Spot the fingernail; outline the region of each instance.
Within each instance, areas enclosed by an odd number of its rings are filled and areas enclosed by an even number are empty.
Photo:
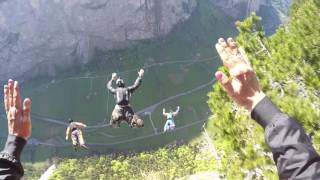
[[[18,81],[14,81],[14,87],[17,87],[18,85]]]
[[[227,41],[230,42],[234,42],[233,38],[229,37]]]
[[[221,42],[219,43],[224,42],[225,42],[224,38],[219,38],[218,42]]]

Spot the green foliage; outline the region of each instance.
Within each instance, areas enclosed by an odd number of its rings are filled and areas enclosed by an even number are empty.
[[[153,152],[144,152],[128,156],[123,155],[113,156],[98,156],[79,160],[73,159],[67,159],[61,162],[51,178],[56,180],[69,179],[67,180],[78,179],[106,179],[110,180],[129,179],[164,179],[164,180],[177,178],[192,174],[196,172],[213,170],[216,163],[213,157],[209,157],[203,153],[202,150],[202,146],[198,145],[185,145],[178,147],[177,146],[162,148]],[[207,156],[206,159],[202,156]]]
[[[260,170],[265,179],[277,179],[277,172],[270,152],[264,142],[263,129],[252,120],[247,111],[236,106],[229,98],[219,84],[215,84],[209,95],[208,105],[214,114],[207,125],[207,129],[212,139],[221,159],[218,163],[213,157],[203,152],[203,147],[198,145],[185,145],[178,147],[166,147],[155,151],[129,155],[109,156],[105,155],[82,159],[66,159],[61,162],[51,179],[108,179],[112,180],[125,179],[173,179],[203,171],[217,170],[228,179],[262,179],[257,176]],[[279,108],[302,123],[308,134],[313,135],[313,141],[316,149],[320,151],[320,133],[318,133],[320,116],[319,92],[320,86],[320,35],[319,4],[312,0],[306,0],[295,3],[291,11],[291,21],[287,26],[279,28],[273,36],[267,38],[259,23],[261,19],[253,14],[243,22],[235,23],[240,33],[236,40],[246,51],[257,74],[262,88]],[[211,30],[206,25],[206,16],[202,16],[200,23],[204,31]],[[213,14],[208,12],[208,18]],[[220,69],[225,71],[225,67]]]
[[[40,178],[41,174],[43,174],[48,167],[49,169],[49,162],[40,162],[36,163],[23,163],[24,173],[24,177],[27,177],[24,179],[33,180],[38,180]]]
[[[297,119],[304,127],[307,133],[313,136],[313,142],[317,150],[320,150],[320,133],[318,133],[320,116],[320,100],[319,96],[320,82],[320,20],[318,17],[320,13],[319,6],[312,0],[305,0],[296,3],[291,11],[291,21],[287,26],[279,28],[275,34],[270,37],[265,37],[263,30],[259,23],[261,19],[254,14],[242,22],[236,22],[239,33],[237,40],[241,46],[245,49],[258,76],[262,88],[278,107],[284,112]],[[219,168],[221,173],[224,173],[227,179],[241,179],[247,176],[249,172],[254,172],[259,168],[267,179],[276,179],[277,175],[276,169],[267,147],[264,142],[263,129],[252,120],[247,112],[233,104],[218,83],[213,86],[213,91],[209,93],[209,99],[208,104],[214,115],[208,124],[208,128],[221,157],[222,166]]]

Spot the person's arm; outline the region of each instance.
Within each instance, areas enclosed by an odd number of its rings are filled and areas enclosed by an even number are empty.
[[[107,85],[107,89],[113,94],[115,94],[116,90],[112,87],[112,82],[116,80],[117,78],[117,74],[116,73],[112,73],[112,78],[108,81]]]
[[[305,132],[300,124],[298,124],[295,120],[291,118],[286,114],[281,112],[271,101],[268,97],[264,97],[255,107],[251,113],[251,117],[265,129],[265,139],[266,143],[271,150],[272,151],[274,160],[277,166],[279,177],[281,179],[313,179],[320,176],[320,157],[316,151],[313,147],[310,139]]]
[[[4,148],[0,154],[0,179],[19,179],[23,176],[24,172],[23,168],[20,161],[20,156],[23,149],[28,139],[31,135],[31,118],[30,114],[31,104],[31,100],[27,97],[22,104],[21,100],[18,82],[10,79],[7,85],[4,86],[4,101],[5,111],[7,115],[8,123],[8,136],[7,141]]]
[[[70,127],[67,127],[66,131],[66,135],[65,140],[68,140],[70,133],[71,130]]]
[[[131,92],[131,93],[135,91],[141,84],[142,82],[142,78],[144,74],[144,70],[143,69],[139,69],[141,70],[138,72],[138,77],[135,81],[135,83],[131,86],[128,87],[129,92]]]
[[[261,90],[256,75],[253,70],[245,53],[242,49],[238,48],[235,41],[230,37],[227,42],[221,37],[216,45],[216,48],[224,64],[229,71],[232,78],[229,79],[224,73],[219,71],[215,73],[216,78],[223,87],[229,96],[238,104],[244,107],[251,112],[251,117],[257,121],[265,130],[265,140],[273,154],[274,160],[277,166],[280,179],[315,179],[320,177],[320,157],[315,150],[312,145],[309,138],[306,134],[301,126],[294,120],[283,113],[275,106],[272,103]]]
[[[177,106],[177,110],[173,113],[173,116],[179,115],[178,114],[180,110],[180,106]]]
[[[163,116],[167,117],[168,114],[166,112],[164,107],[163,109]]]
[[[74,122],[78,127],[83,128],[87,127],[87,125],[83,123],[79,122]]]

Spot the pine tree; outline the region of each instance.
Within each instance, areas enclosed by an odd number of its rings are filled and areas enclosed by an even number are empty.
[[[319,129],[320,111],[320,95],[319,91],[320,87],[320,20],[318,17],[320,13],[320,6],[316,1],[310,0],[298,1],[293,5],[290,13],[291,19],[289,24],[279,28],[275,34],[267,38],[259,22],[261,19],[254,14],[242,22],[236,22],[239,33],[237,40],[240,45],[245,49],[258,76],[261,86],[265,92],[280,109],[298,120],[304,127],[307,133],[312,136],[314,145],[319,152],[320,136]],[[243,178],[253,173],[257,175],[260,169],[266,178],[271,179],[278,177],[270,152],[264,142],[263,129],[250,118],[249,113],[233,104],[229,98],[228,98],[219,84],[213,85],[213,91],[209,93],[209,99],[208,104],[214,115],[209,122],[208,126],[215,145],[220,153],[222,165],[220,168],[220,172],[225,174],[228,178],[233,179]]]

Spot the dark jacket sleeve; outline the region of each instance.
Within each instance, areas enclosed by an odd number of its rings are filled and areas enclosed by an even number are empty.
[[[313,147],[310,138],[306,134],[302,127],[296,121],[280,111],[270,100],[270,99],[266,97],[261,101],[259,102],[251,113],[251,117],[257,121],[265,130],[265,140],[267,144],[272,151],[274,160],[277,166],[279,177],[281,179],[320,179],[320,158],[316,151]]]
[[[140,86],[142,82],[142,78],[140,77],[138,77],[133,85],[128,87],[129,92],[132,93]]]
[[[8,135],[7,141],[5,146],[3,150],[0,154],[0,179],[14,180],[19,179],[23,176],[24,172],[23,168],[20,162],[20,155],[27,141],[22,138],[12,135]]]
[[[107,85],[107,89],[113,94],[115,94],[116,90],[112,87],[112,82],[113,80],[112,79],[108,81]]]

